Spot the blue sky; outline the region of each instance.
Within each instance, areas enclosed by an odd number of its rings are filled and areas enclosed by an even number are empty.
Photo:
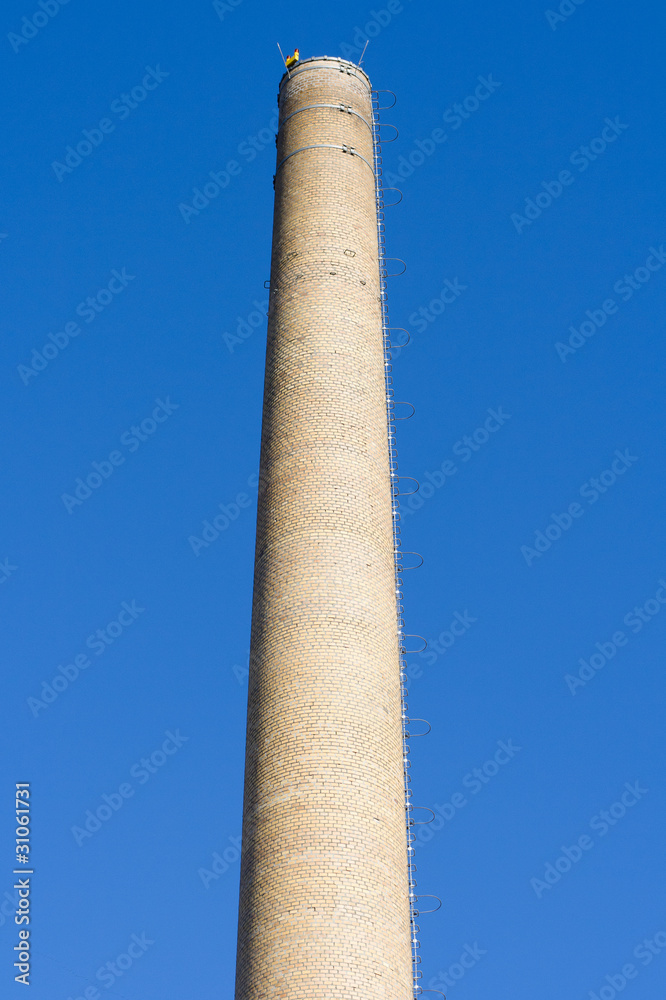
[[[394,365],[396,396],[416,404],[416,416],[400,425],[400,470],[425,484],[404,518],[404,545],[425,555],[424,567],[404,575],[408,630],[432,640],[427,656],[411,658],[410,712],[430,719],[434,732],[413,745],[415,800],[438,811],[437,830],[424,828],[417,857],[419,888],[443,897],[440,913],[421,918],[424,981],[454,997],[654,999],[666,978],[663,846],[663,649],[665,632],[663,322],[666,287],[662,7],[517,1],[446,8],[417,1],[280,6],[262,1],[91,5],[9,0],[3,5],[0,56],[6,122],[0,203],[3,410],[0,597],[4,682],[0,952],[4,995],[21,994],[13,980],[13,783],[31,781],[33,825],[32,998],[44,1000],[102,996],[139,1000],[229,997],[233,990],[247,662],[273,189],[276,95],[281,69],[277,48],[356,58],[371,35],[364,63],[375,87],[394,90],[398,104],[383,115],[400,133],[384,150],[384,170],[405,196],[387,215],[387,251],[408,263],[390,285],[391,320],[413,334]]]

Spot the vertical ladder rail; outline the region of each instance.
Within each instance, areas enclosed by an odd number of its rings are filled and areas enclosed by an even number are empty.
[[[414,999],[422,993],[421,981],[419,926],[417,922],[417,900],[414,858],[415,854],[410,783],[411,778],[408,772],[411,767],[408,722],[408,705],[407,701],[404,620],[402,616],[402,581],[399,575],[400,525],[398,469],[396,439],[396,422],[390,344],[390,325],[388,305],[386,246],[385,242],[384,207],[379,110],[378,98],[373,91],[372,135],[373,139],[377,228],[380,301],[383,337],[389,464],[392,499],[392,510],[397,630],[399,645],[404,794],[407,848],[407,866],[409,897],[412,970],[412,990]]]

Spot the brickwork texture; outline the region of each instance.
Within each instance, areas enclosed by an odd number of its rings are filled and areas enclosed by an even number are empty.
[[[360,68],[339,59],[316,58],[300,64],[280,83],[280,106],[252,623],[236,992],[236,1000],[409,1000],[412,994],[396,606],[371,123],[370,82]],[[353,148],[359,156],[330,146]]]

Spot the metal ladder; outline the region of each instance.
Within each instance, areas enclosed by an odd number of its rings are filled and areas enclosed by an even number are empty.
[[[417,735],[409,732],[410,721],[425,721],[412,719],[408,716],[406,663],[405,656],[408,651],[405,642],[408,635],[404,630],[404,611],[401,573],[405,568],[402,562],[399,497],[407,494],[400,489],[400,480],[412,477],[398,477],[398,456],[396,442],[396,420],[401,418],[396,415],[392,370],[392,350],[406,344],[392,344],[391,334],[396,328],[391,327],[389,318],[387,278],[391,276],[388,271],[388,261],[399,259],[387,257],[385,238],[385,191],[398,189],[383,187],[380,111],[393,107],[395,103],[385,108],[379,106],[379,93],[394,93],[390,91],[372,91],[372,130],[374,161],[379,277],[379,293],[382,325],[388,449],[391,491],[397,630],[399,645],[403,766],[407,852],[407,865],[410,917],[410,927],[413,998],[419,997],[423,992],[441,992],[424,990],[419,982],[422,978],[418,919],[419,914],[417,889],[413,827],[421,824],[414,819],[412,799],[410,768],[410,736]]]

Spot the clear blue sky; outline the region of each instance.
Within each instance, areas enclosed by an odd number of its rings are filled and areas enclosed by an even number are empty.
[[[391,282],[391,317],[413,337],[394,365],[397,396],[416,403],[417,416],[400,427],[400,468],[428,485],[404,524],[405,547],[423,552],[425,566],[405,576],[408,629],[437,643],[425,658],[413,657],[410,711],[433,722],[433,735],[413,743],[415,801],[442,809],[417,854],[419,888],[444,898],[440,913],[421,918],[424,977],[455,998],[608,1000],[625,979],[626,1000],[653,1000],[664,992],[666,953],[641,945],[665,932],[663,728],[666,555],[663,546],[665,240],[663,61],[664,14],[661,6],[567,2],[547,16],[546,1],[444,5],[416,1],[330,4],[239,2],[85,4],[7,0],[1,13],[0,65],[6,120],[0,203],[3,410],[0,601],[4,694],[0,974],[3,996],[23,995],[12,979],[13,789],[17,780],[33,783],[33,1000],[104,996],[138,1000],[231,997],[233,988],[246,684],[265,332],[265,281],[269,276],[276,95],[281,69],[277,49],[354,57],[372,33],[364,63],[376,87],[395,90],[398,140],[384,149],[385,171],[401,178],[404,201],[387,214],[388,252],[407,261],[407,273]],[[101,808],[102,822],[86,837],[85,817]]]

